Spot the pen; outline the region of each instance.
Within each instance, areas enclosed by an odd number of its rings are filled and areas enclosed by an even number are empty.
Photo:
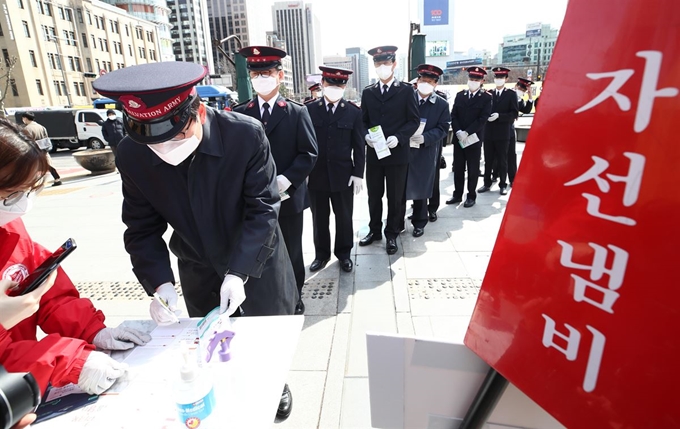
[[[169,307],[167,302],[162,298],[160,296],[158,293],[154,293],[153,298],[171,315],[172,319],[172,323],[179,323],[179,319],[175,313]]]

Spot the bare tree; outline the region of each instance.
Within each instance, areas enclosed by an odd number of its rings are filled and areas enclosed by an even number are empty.
[[[7,95],[8,90],[13,83],[12,74],[14,68],[17,62],[17,58],[13,56],[13,57],[5,59],[0,66],[0,85],[2,86],[2,90],[0,92],[0,116],[5,118],[5,110],[4,101]]]

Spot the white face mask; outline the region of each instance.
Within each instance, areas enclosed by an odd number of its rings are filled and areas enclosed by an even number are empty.
[[[381,80],[385,80],[389,79],[392,75],[393,73],[392,66],[390,65],[382,65],[378,67],[376,67],[376,72],[378,76]]]
[[[475,91],[480,88],[481,82],[477,81],[468,81],[467,84],[469,89],[474,92]]]
[[[107,119],[111,120],[115,120],[116,116],[115,115],[111,115],[107,117],[109,118]]]
[[[0,226],[3,226],[27,213],[32,208],[33,204],[33,200],[35,196],[35,192],[31,192],[28,196],[24,193],[21,199],[16,203],[10,206],[6,206],[0,201]]]
[[[496,86],[497,87],[503,87],[505,84],[505,79],[494,79],[494,83]]]
[[[196,149],[200,143],[196,135],[194,135],[186,139],[178,140],[171,140],[163,143],[148,145],[148,146],[157,156],[170,165],[177,166],[189,157]]]
[[[518,89],[516,89],[516,94],[517,92],[518,99],[522,99],[524,97],[525,93],[525,92]]]
[[[339,100],[343,97],[345,89],[335,86],[328,86],[323,88],[323,94],[329,102],[335,102]]]
[[[277,82],[276,77],[270,76],[259,76],[251,81],[253,88],[257,94],[262,95],[267,95],[274,91],[279,85]]]
[[[434,86],[429,83],[425,82],[421,82],[417,84],[417,88],[419,92],[423,95],[428,95],[432,94],[434,90]]]

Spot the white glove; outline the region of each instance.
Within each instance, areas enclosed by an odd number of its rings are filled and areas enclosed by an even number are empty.
[[[239,277],[228,273],[225,277],[220,290],[220,314],[225,313],[232,315],[245,300],[246,296],[244,288],[244,281]]]
[[[363,187],[363,182],[362,178],[354,176],[351,176],[349,181],[348,186],[353,186],[354,190],[354,195],[357,195],[362,191]]]
[[[178,322],[177,317],[181,314],[181,310],[177,310],[178,296],[173,285],[170,283],[164,283],[156,289],[156,293],[160,299],[167,303],[168,309],[167,309],[155,299],[152,302],[150,306],[150,314],[152,318],[158,325],[163,326]]]
[[[460,142],[464,142],[467,138],[468,137],[468,133],[460,130],[456,132],[456,135],[458,139]]]
[[[488,119],[489,122],[492,122],[498,119],[499,115],[499,114],[495,112],[493,113],[492,113]]]
[[[78,379],[78,386],[87,393],[99,395],[111,387],[117,379],[124,375],[128,369],[128,365],[123,363],[118,362],[101,352],[96,351],[92,351],[86,360]]]
[[[374,143],[369,134],[366,134],[365,139],[366,142],[369,147],[374,148]]]
[[[15,326],[38,311],[41,298],[53,285],[57,275],[57,271],[54,271],[41,286],[26,295],[13,297],[6,294],[8,290],[18,284],[6,279],[0,279],[0,325],[7,330]]]
[[[412,136],[410,139],[410,143],[421,145],[424,143],[424,137],[423,135],[420,135],[416,136]]]
[[[276,180],[277,178],[277,182],[279,189],[279,193],[283,193],[284,192],[290,187],[292,183],[283,175],[277,175]]]
[[[387,147],[390,149],[396,148],[399,142],[397,137],[395,136],[389,136],[386,140]]]
[[[133,348],[135,344],[143,346],[151,340],[151,336],[143,332],[130,328],[122,326],[115,328],[105,328],[99,331],[92,342],[98,349],[111,350],[125,350]]]

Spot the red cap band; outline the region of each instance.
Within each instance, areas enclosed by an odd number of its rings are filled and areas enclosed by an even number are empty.
[[[281,57],[273,56],[250,56],[252,57],[247,57],[247,62],[250,63],[273,62],[276,61],[281,61]]]
[[[185,91],[158,105],[148,107],[140,98],[133,95],[125,95],[120,97],[119,100],[123,105],[124,110],[131,116],[140,120],[153,120],[164,116],[170,113],[190,96],[195,93],[195,87],[191,87]]]

